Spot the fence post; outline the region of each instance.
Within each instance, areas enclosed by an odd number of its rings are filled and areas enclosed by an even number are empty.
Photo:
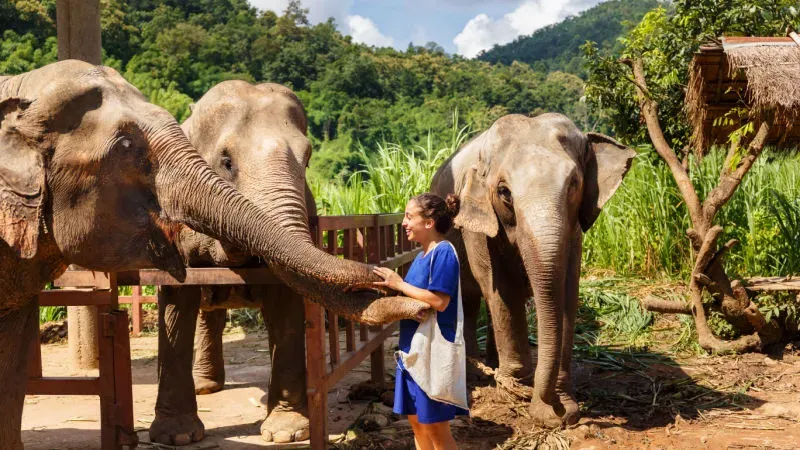
[[[376,215],[374,225],[367,231],[367,255],[368,263],[375,264],[379,263],[381,259],[381,242],[382,244],[381,233],[382,227],[379,225],[378,220],[380,216]],[[373,383],[382,388],[385,384],[384,375],[385,370],[384,363],[384,344],[382,341],[375,350],[371,353],[370,358],[371,379]]]
[[[305,320],[307,389],[310,429],[310,441],[313,450],[324,450],[327,446],[327,387],[325,381],[325,372],[324,345],[325,331],[324,327],[325,311],[320,305],[305,299]]]
[[[141,300],[142,290],[141,286],[132,286],[132,301],[131,305],[132,317],[132,331],[134,336],[140,336],[142,329],[142,305]]]

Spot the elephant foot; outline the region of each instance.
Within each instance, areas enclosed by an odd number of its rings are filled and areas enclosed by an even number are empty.
[[[204,437],[204,426],[196,413],[167,417],[156,414],[156,418],[151,425],[149,432],[150,441],[160,444],[180,446],[185,445],[202,440]]]
[[[497,375],[514,378],[522,384],[529,385],[533,383],[534,375],[534,369],[531,367],[527,367],[519,365],[502,365],[497,370]]]
[[[195,376],[194,381],[195,391],[196,395],[205,395],[214,393],[220,391],[224,388],[224,380],[220,381],[203,377]]]
[[[560,401],[563,406],[565,411],[562,417],[562,423],[567,426],[576,424],[580,420],[580,415],[579,406],[576,400],[572,395],[565,393],[559,393],[559,397]]]
[[[301,441],[309,439],[310,433],[310,428],[309,421],[306,414],[293,410],[282,410],[278,407],[272,411],[261,425],[261,434],[263,439],[268,442],[285,443]]]
[[[563,411],[564,408],[557,399],[557,405],[550,405],[538,399],[534,399],[529,408],[529,414],[536,424],[544,428],[560,428],[563,424],[562,415],[556,411]]]

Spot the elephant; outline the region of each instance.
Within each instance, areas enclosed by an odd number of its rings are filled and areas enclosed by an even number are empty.
[[[287,442],[308,439],[309,423],[307,411],[305,361],[303,357],[305,347],[303,303],[285,298],[292,293],[281,286],[164,287],[159,294],[159,305],[176,305],[164,314],[165,321],[176,325],[159,328],[159,339],[170,343],[158,348],[169,352],[158,357],[168,362],[159,368],[159,394],[156,408],[160,417],[177,413],[192,420],[176,425],[163,421],[151,428],[150,440],[167,444],[185,444],[191,441],[190,437],[202,433],[203,425],[197,416],[197,405],[194,395],[212,393],[222,389],[225,381],[222,335],[226,320],[226,307],[260,307],[268,329],[272,367],[268,390],[268,415],[261,427],[263,438],[268,441]],[[311,146],[306,136],[307,123],[303,105],[291,90],[278,84],[266,83],[254,85],[244,81],[229,80],[212,87],[192,108],[192,115],[181,125],[188,139],[214,170],[259,208],[265,211],[279,211],[285,226],[303,243],[309,243],[308,214],[316,212],[316,205],[305,180],[305,170],[311,154]],[[178,237],[178,248],[186,263],[193,267],[252,267],[263,266],[258,257],[201,233],[186,228]],[[197,346],[193,371],[191,355],[198,307],[200,312],[197,328]]]
[[[582,133],[570,119],[561,114],[547,113],[532,118],[514,114],[501,117],[488,129],[463,146],[438,169],[432,180],[431,190],[440,195],[455,193],[461,197],[461,208],[454,220],[455,228],[447,238],[456,244],[461,260],[462,292],[465,314],[465,336],[468,340],[468,351],[475,353],[476,319],[481,296],[487,302],[499,363],[498,374],[523,379],[533,376],[534,394],[529,408],[531,416],[538,424],[554,427],[577,422],[579,415],[570,373],[575,317],[577,312],[582,236],[594,223],[603,206],[615,192],[631,165],[636,153],[609,137],[595,133]],[[529,348],[525,304],[532,294],[536,308],[538,331],[537,362],[535,372]]]
[[[379,281],[368,265],[341,260],[297,239],[280,219],[280,212],[261,210],[215,173],[191,145],[175,119],[165,110],[152,104],[114,69],[66,59],[20,75],[0,77],[0,381],[0,449],[22,449],[21,427],[29,349],[38,325],[35,295],[73,263],[97,271],[118,271],[152,267],[164,270],[181,282],[186,276],[185,266],[176,246],[176,236],[186,227],[224,240],[281,267],[275,274],[295,291],[340,314],[371,323],[393,321],[401,317],[422,318],[428,306],[404,297],[391,297],[391,293],[352,289],[356,285]]]

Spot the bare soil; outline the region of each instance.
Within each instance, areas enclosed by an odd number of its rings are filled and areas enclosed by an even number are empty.
[[[676,357],[669,347],[675,336],[673,330],[654,334],[654,341],[664,344],[627,355],[621,352],[577,353],[574,373],[582,414],[579,424],[564,430],[544,430],[534,427],[526,413],[530,388],[500,384],[491,375],[472,381],[472,417],[451,422],[460,449],[562,448],[585,449],[800,449],[800,347],[790,344],[770,355],[754,354],[734,356]],[[219,393],[198,397],[200,416],[207,428],[207,439],[193,448],[251,449],[269,446],[258,438],[259,423],[265,418],[266,382],[269,371],[266,333],[235,333],[225,334],[228,387]],[[358,384],[370,378],[366,361],[329,392],[329,424],[333,448],[413,449],[413,436],[407,421],[390,413],[391,392]],[[27,396],[23,420],[23,438],[28,449],[86,449],[99,448],[99,405],[96,397]],[[141,439],[145,443],[156,397],[156,337],[131,338],[134,387],[134,412]],[[43,345],[44,375],[67,375],[67,344]],[[386,347],[387,377],[395,372],[392,355],[395,339],[388,340]],[[139,448],[155,448],[144,443]],[[658,324],[656,328],[671,329]]]
[[[278,446],[261,441],[259,432],[260,424],[266,416],[267,384],[270,368],[267,338],[266,332],[247,332],[239,331],[224,334],[227,382],[225,389],[217,393],[197,397],[200,417],[206,428],[206,439],[185,449],[218,448],[240,450],[266,447],[297,448],[308,447],[308,442],[292,445]],[[100,409],[98,396],[32,396],[26,397],[23,414],[22,435],[26,449],[100,449]],[[165,448],[149,444],[147,432],[154,416],[154,409],[157,393],[157,335],[152,334],[131,338],[134,414],[135,426],[139,432],[140,448]],[[366,362],[354,370],[329,392],[329,433],[342,434],[369,405],[369,401],[351,401],[346,397],[351,385],[370,379],[368,357]],[[42,346],[43,376],[71,376],[68,366],[68,346],[65,341]]]
[[[653,341],[663,343],[652,349],[642,349],[633,355],[620,352],[578,353],[574,366],[577,395],[583,415],[578,424],[565,430],[545,430],[534,426],[527,413],[532,388],[504,380],[496,381],[492,375],[471,383],[471,418],[454,420],[451,425],[460,449],[731,449],[800,449],[800,344],[789,344],[770,355],[752,354],[733,356],[678,357],[672,354],[669,343],[675,341],[676,326],[666,320],[657,324]],[[383,429],[367,432],[356,429],[348,442],[337,444],[338,448],[413,449],[413,435],[406,421],[394,415],[395,421]]]

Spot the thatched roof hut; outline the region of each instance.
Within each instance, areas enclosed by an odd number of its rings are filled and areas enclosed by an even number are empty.
[[[767,143],[786,147],[797,146],[800,142],[800,77],[800,38],[793,37],[724,37],[717,43],[702,46],[692,60],[686,103],[689,119],[694,129],[693,140],[696,150],[701,152],[713,144],[726,144],[730,132],[738,128],[748,120],[760,121],[774,114],[775,121],[771,129]]]

